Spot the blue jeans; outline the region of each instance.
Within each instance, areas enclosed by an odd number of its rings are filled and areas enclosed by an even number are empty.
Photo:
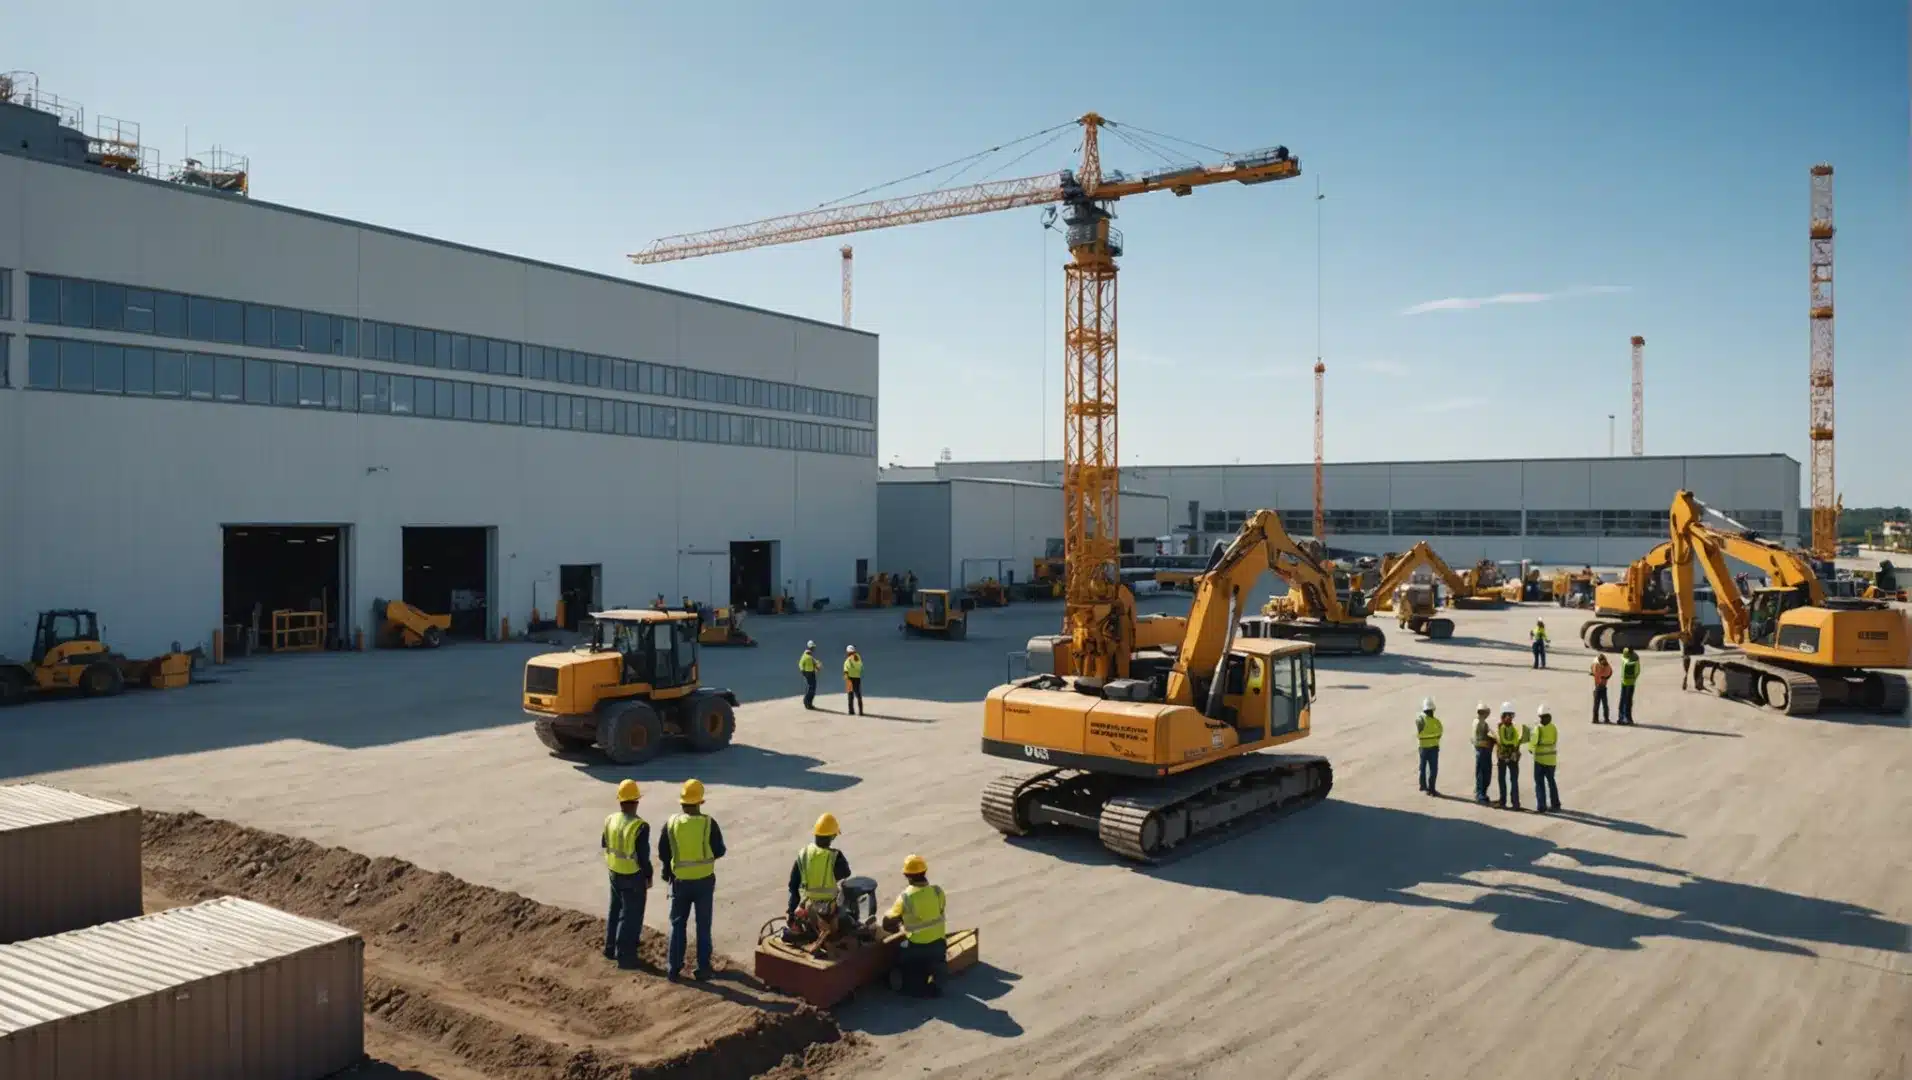
[[[809,709],[814,708],[814,700],[817,684],[817,674],[813,672],[802,672],[806,687],[804,698],[804,708]]]
[[[1600,722],[1604,719],[1610,721],[1611,717],[1606,686],[1602,685],[1596,685],[1593,691],[1593,722]]]
[[[1518,760],[1498,760],[1498,801],[1502,806],[1507,805],[1510,799],[1512,806],[1519,809]]]
[[[669,919],[670,927],[667,974],[674,976],[680,971],[686,954],[687,922],[694,910],[697,941],[697,970],[701,973],[710,970],[712,948],[711,941],[711,925],[715,880],[713,876],[693,881],[676,880],[672,882]]]
[[[1439,747],[1419,747],[1419,782],[1421,791],[1431,791],[1435,790],[1438,767]]]
[[[1532,643],[1533,667],[1545,669],[1546,665],[1546,642],[1537,640]]]
[[[1618,704],[1618,723],[1631,725],[1634,721],[1632,707],[1633,705],[1635,686],[1631,685],[1622,685],[1620,692]]]
[[[1560,809],[1560,802],[1555,775],[1556,765],[1543,765],[1536,762],[1533,767],[1536,808],[1542,811]]]
[[[610,873],[609,905],[604,951],[606,956],[616,959],[621,965],[635,964],[648,893],[642,878],[637,875]]]
[[[1483,802],[1487,800],[1489,784],[1493,774],[1493,749],[1489,747],[1476,747],[1475,773],[1476,799]]]

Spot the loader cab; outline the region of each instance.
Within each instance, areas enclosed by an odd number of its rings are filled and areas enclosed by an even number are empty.
[[[96,613],[90,610],[66,609],[41,612],[36,627],[31,663],[37,665],[60,662],[68,656],[104,650],[100,648],[87,647],[100,645],[101,640],[98,629]],[[69,645],[81,646],[74,648],[62,648]]]
[[[668,612],[632,610],[599,613],[593,616],[591,645],[594,650],[617,652],[623,659],[622,681],[626,684],[642,684],[661,690],[697,684],[698,678],[698,642],[700,619],[695,613],[676,611]]]

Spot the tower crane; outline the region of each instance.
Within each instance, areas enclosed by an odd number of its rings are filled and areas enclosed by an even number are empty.
[[[1100,137],[1105,128],[1118,136],[1132,130],[1146,145],[1160,135],[1120,125],[1091,111],[1077,119],[1082,138],[1080,164],[1073,170],[931,190],[892,199],[825,207],[735,226],[662,238],[628,258],[643,265],[1029,206],[1059,206],[1071,257],[1065,265],[1064,422],[1063,460],[1066,654],[1074,673],[1105,678],[1127,675],[1134,605],[1119,577],[1116,260],[1123,254],[1123,235],[1111,226],[1113,202],[1162,190],[1186,197],[1197,188],[1226,182],[1257,184],[1300,176],[1300,161],[1283,146],[1241,154],[1224,154],[1220,162],[1170,165],[1131,176],[1102,169]],[[1067,129],[1066,123],[1025,138],[1035,138]]]

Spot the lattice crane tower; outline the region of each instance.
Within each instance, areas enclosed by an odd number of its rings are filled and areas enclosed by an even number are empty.
[[[1834,434],[1834,409],[1833,166],[1819,163],[1810,169],[1809,290],[1810,356],[1809,363],[1809,422],[1811,497],[1811,549],[1820,558],[1835,557],[1839,511],[1835,480]]]
[[[841,260],[841,285],[842,325],[847,328],[851,326],[853,247],[846,245],[840,248]]]
[[[1631,376],[1632,392],[1631,455],[1643,456],[1643,350],[1645,343],[1644,337],[1635,335],[1631,339]]]
[[[1316,538],[1325,541],[1324,464],[1324,388],[1325,364],[1318,360],[1314,368],[1315,413],[1314,419],[1313,528]]]

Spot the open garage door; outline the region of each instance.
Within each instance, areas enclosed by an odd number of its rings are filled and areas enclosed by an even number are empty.
[[[448,637],[486,640],[490,626],[489,591],[492,578],[492,529],[484,526],[409,526],[402,529],[403,600],[429,614],[449,614],[452,620]]]
[[[267,651],[308,651],[339,646],[350,624],[337,614],[347,606],[342,587],[345,580],[346,530],[336,525],[243,524],[222,526],[222,622],[228,655],[243,655]]]
[[[778,545],[776,541],[734,541],[729,544],[730,584],[729,602],[733,607],[755,610],[759,600],[773,596],[775,579]]]

